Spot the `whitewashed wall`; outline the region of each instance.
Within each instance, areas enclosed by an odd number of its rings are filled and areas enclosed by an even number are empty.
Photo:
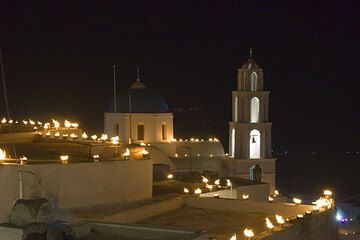
[[[26,174],[23,175],[23,180],[24,198],[44,197],[48,199],[52,205],[58,208],[72,208],[111,203],[128,202],[149,198],[152,196],[152,160],[128,160],[126,161],[111,161],[95,163],[78,163],[62,165],[63,164],[36,164],[22,167],[24,170],[33,172],[36,175]],[[18,173],[16,166],[8,166],[0,165],[0,222],[6,221],[11,211],[13,202],[18,198]]]

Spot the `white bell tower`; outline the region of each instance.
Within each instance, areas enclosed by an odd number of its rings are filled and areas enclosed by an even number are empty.
[[[232,120],[229,124],[229,157],[228,161],[229,165],[229,174],[235,176],[248,179],[251,169],[258,163],[262,170],[262,182],[270,182],[270,187],[271,193],[275,188],[275,159],[271,157],[271,124],[268,120],[269,98],[269,91],[264,91],[263,71],[253,59],[253,53],[251,48],[250,48],[248,61],[243,64],[238,70],[237,81],[237,91],[232,91]]]

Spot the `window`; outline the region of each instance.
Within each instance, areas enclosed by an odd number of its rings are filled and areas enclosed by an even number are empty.
[[[254,72],[252,72],[250,76],[251,84],[251,91],[257,91],[257,74]]]
[[[235,157],[235,129],[232,129],[231,134],[231,148],[230,155],[231,157]]]
[[[253,97],[251,100],[250,107],[250,121],[251,123],[255,123],[259,122],[259,99],[257,97]]]
[[[115,136],[119,136],[119,124],[116,124],[115,127]]]
[[[144,126],[143,124],[139,124],[137,127],[137,130],[138,140],[145,140],[144,131]]]
[[[166,124],[167,123],[163,123],[162,126],[162,140],[167,140]]]
[[[261,144],[260,132],[257,130],[255,129],[250,132],[249,141],[250,149],[249,157],[252,158],[260,158],[260,142]]]
[[[234,122],[237,122],[238,120],[238,99],[239,98],[235,97],[234,104]]]

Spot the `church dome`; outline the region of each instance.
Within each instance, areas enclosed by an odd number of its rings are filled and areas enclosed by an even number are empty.
[[[127,90],[122,91],[116,94],[116,113],[129,113],[129,95],[131,95],[131,109],[132,113],[168,113],[169,109],[167,103],[163,97],[152,91],[146,88],[146,86],[138,79],[130,86],[131,87]],[[112,100],[108,107],[107,112],[114,112],[114,100]]]
[[[260,67],[253,59],[252,55],[253,53],[252,48],[250,48],[249,51],[249,58],[241,67],[241,69],[260,69]]]
[[[241,69],[260,69],[260,67],[253,59],[249,59],[248,61],[244,63],[241,67]]]

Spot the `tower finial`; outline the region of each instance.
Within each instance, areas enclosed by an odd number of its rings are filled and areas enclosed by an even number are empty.
[[[253,59],[252,58],[253,51],[251,47],[250,46],[249,53],[249,59]]]
[[[139,81],[140,81],[140,69],[141,68],[137,67],[137,76],[136,80]]]

